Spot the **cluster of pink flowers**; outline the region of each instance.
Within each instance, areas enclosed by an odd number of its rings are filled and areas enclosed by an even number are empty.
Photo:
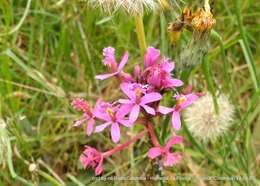
[[[162,166],[173,166],[181,159],[181,155],[176,152],[171,152],[171,149],[174,144],[180,144],[183,139],[181,136],[174,136],[169,139],[164,147],[160,144],[154,131],[153,117],[161,117],[162,115],[171,114],[171,118],[172,127],[177,131],[181,129],[180,112],[199,98],[200,94],[195,94],[188,90],[183,94],[179,93],[175,88],[183,85],[182,81],[171,76],[174,69],[174,63],[168,58],[161,57],[160,51],[152,47],[147,48],[144,58],[144,65],[143,69],[137,64],[132,75],[122,71],[128,60],[128,52],[126,52],[122,58],[120,63],[117,62],[115,55],[115,49],[111,47],[103,49],[103,64],[109,68],[111,73],[96,76],[96,79],[102,80],[114,77],[120,82],[120,88],[125,97],[124,99],[120,99],[112,103],[108,103],[98,99],[93,109],[91,109],[88,103],[82,99],[77,98],[72,101],[72,105],[77,111],[82,111],[83,115],[80,119],[75,122],[74,126],[79,126],[86,122],[86,134],[90,136],[93,132],[98,133],[109,127],[112,141],[118,144],[121,135],[120,130],[121,127],[131,128],[136,124],[140,124],[144,126],[144,130],[125,143],[117,146],[111,150],[104,152],[100,152],[91,147],[87,146],[79,158],[84,168],[91,168],[95,169],[95,174],[100,175],[103,171],[102,163],[105,158],[125,148],[132,143],[140,138],[148,132],[153,145],[148,152],[148,158],[153,159],[162,156]],[[176,104],[171,108],[160,105],[160,101],[167,92],[174,92],[173,98]]]

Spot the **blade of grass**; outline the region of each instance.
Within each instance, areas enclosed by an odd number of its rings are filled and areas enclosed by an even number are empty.
[[[241,46],[250,72],[252,80],[254,84],[256,91],[259,89],[259,81],[256,70],[256,67],[253,59],[251,50],[249,46],[247,37],[245,28],[243,24],[242,13],[241,15],[242,10],[241,5],[241,0],[237,0],[235,3],[236,16],[239,28],[242,41],[239,42]]]

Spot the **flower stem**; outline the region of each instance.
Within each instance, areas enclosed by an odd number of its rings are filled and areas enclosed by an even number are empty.
[[[141,54],[144,55],[146,48],[147,48],[145,36],[144,28],[142,16],[137,16],[135,17],[136,31],[137,37],[139,46],[141,51]]]
[[[146,129],[144,129],[144,130],[128,141],[126,143],[119,145],[116,147],[110,150],[103,153],[103,156],[106,157],[110,156],[115,153],[122,150],[127,147],[132,143],[139,139],[147,132],[149,131]]]
[[[154,131],[154,128],[152,124],[153,123],[147,122],[147,128],[149,132],[150,136],[154,146],[156,147],[160,147],[161,146],[159,142],[158,141],[158,140]]]

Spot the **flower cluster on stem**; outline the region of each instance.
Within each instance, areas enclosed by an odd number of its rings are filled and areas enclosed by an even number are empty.
[[[122,150],[148,133],[152,146],[148,151],[148,158],[152,159],[162,157],[162,166],[173,166],[181,159],[181,155],[176,152],[171,152],[172,145],[182,143],[183,139],[181,136],[172,136],[164,147],[160,144],[154,130],[156,123],[153,123],[153,118],[158,117],[162,117],[162,115],[171,114],[172,120],[172,127],[177,131],[181,129],[180,115],[181,111],[198,99],[200,95],[191,92],[191,89],[180,94],[175,88],[183,86],[183,82],[176,78],[172,77],[172,72],[175,66],[173,62],[168,58],[162,57],[159,50],[152,47],[148,47],[144,56],[144,69],[136,64],[132,75],[123,70],[128,60],[128,52],[125,53],[118,64],[115,54],[115,49],[111,47],[107,47],[103,51],[104,58],[102,62],[111,72],[99,75],[95,79],[104,80],[114,77],[120,82],[120,89],[125,96],[111,103],[106,102],[101,99],[98,99],[93,109],[85,100],[77,98],[72,101],[72,106],[77,110],[82,112],[84,116],[75,122],[74,126],[80,126],[86,122],[86,132],[88,136],[93,133],[99,133],[103,131],[107,128],[110,128],[110,135],[113,142],[118,143],[121,137],[121,127],[130,128],[137,124],[142,124],[144,128],[141,132],[127,142],[119,145],[112,149],[102,153],[92,147],[86,146],[80,157],[80,161],[84,168],[91,168],[95,169],[95,174],[100,175],[103,171],[103,160],[117,152]],[[172,92],[174,96],[172,98],[176,104],[169,108],[161,105],[161,101],[164,97],[166,93]]]

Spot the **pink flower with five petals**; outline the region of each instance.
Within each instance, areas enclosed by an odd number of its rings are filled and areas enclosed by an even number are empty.
[[[165,147],[154,147],[150,149],[149,149],[148,153],[148,157],[151,159],[153,159],[159,156],[163,156],[163,165],[166,166],[172,166],[178,163],[181,158],[181,155],[179,153],[171,152],[170,153],[171,146],[175,144],[179,144],[182,143],[183,139],[181,136],[174,136],[176,137],[172,137],[167,143]]]
[[[140,84],[135,84],[137,83],[132,84],[126,83],[122,83],[121,85],[121,89],[124,93],[129,99],[119,99],[119,102],[124,105],[127,111],[130,112],[130,116],[129,118],[131,122],[135,122],[137,119],[140,112],[141,106],[148,114],[155,115],[156,112],[155,111],[152,107],[148,106],[149,103],[155,102],[161,100],[162,98],[161,94],[155,92],[147,93],[146,94],[146,89]]]
[[[177,101],[176,105],[172,108],[165,107],[163,106],[159,106],[158,111],[162,114],[167,114],[172,113],[172,120],[171,118],[172,125],[176,130],[180,130],[181,125],[180,116],[180,112],[185,108],[190,105],[199,98],[196,94],[189,94],[185,95],[179,95],[175,96],[176,101]]]
[[[113,142],[115,143],[119,142],[120,138],[120,130],[119,126],[122,125],[123,125],[126,127],[131,127],[131,123],[130,121],[125,119],[125,116],[128,114],[127,111],[126,107],[123,106],[119,107],[113,107],[111,104],[100,101],[99,102],[97,106],[93,111],[93,113],[95,116],[97,118],[106,122],[102,124],[97,126],[96,125],[95,132],[100,132],[104,130],[106,128],[111,125],[111,137]]]

